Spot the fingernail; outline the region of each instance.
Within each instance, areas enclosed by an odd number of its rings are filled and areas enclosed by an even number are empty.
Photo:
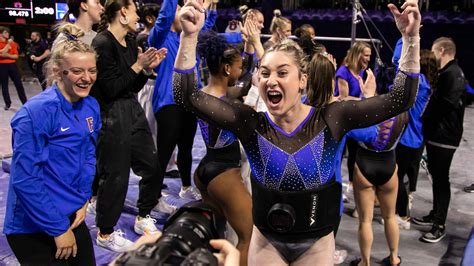
[[[206,11],[203,7],[200,11],[202,12],[200,13],[204,13]]]

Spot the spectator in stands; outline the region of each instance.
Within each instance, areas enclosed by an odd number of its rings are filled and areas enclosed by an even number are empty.
[[[2,93],[5,104],[4,110],[8,110],[12,104],[10,97],[8,85],[9,81],[9,78],[11,78],[16,88],[20,101],[24,104],[27,100],[19,71],[16,62],[19,56],[18,48],[18,44],[10,38],[10,30],[5,27],[0,27],[0,33],[1,31],[0,40],[0,80],[2,88]]]

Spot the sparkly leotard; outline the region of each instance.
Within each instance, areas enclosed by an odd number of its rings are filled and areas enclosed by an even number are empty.
[[[197,176],[202,183],[207,187],[214,178],[220,174],[231,168],[240,168],[240,149],[237,137],[230,131],[221,129],[209,124],[201,119],[198,119],[198,121],[203,139],[206,145],[206,154],[200,163],[196,170]]]
[[[336,161],[335,157],[342,138],[350,129],[366,127],[381,122],[406,110],[413,104],[418,86],[418,75],[409,75],[399,72],[395,81],[394,89],[390,93],[361,101],[355,101],[335,102],[319,109],[312,108],[305,120],[291,133],[286,133],[273,123],[265,113],[257,113],[250,107],[237,102],[229,103],[201,92],[197,88],[193,70],[176,70],[173,79],[173,84],[175,101],[194,112],[200,118],[221,128],[232,131],[240,140],[245,150],[252,169],[252,178],[256,183],[274,191],[296,192],[316,189],[334,180]],[[257,199],[254,195],[253,200],[254,218],[255,212],[265,199]],[[308,239],[316,240],[312,234],[299,235],[300,240]],[[336,202],[319,202],[320,205],[332,205]],[[279,233],[273,232],[274,237],[278,239]],[[329,234],[333,228],[324,233]],[[321,238],[325,234],[318,234]]]

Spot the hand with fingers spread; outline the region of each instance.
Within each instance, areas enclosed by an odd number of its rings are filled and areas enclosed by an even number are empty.
[[[72,254],[72,257],[76,257],[77,253],[77,249],[76,240],[74,234],[70,228],[66,231],[66,232],[61,235],[54,237],[54,239],[57,249],[55,256],[56,259],[63,259],[67,260]]]
[[[413,37],[414,36],[419,36],[419,31],[421,23],[421,15],[418,6],[418,0],[407,0],[401,7],[402,11],[401,13],[395,5],[389,3],[388,7],[393,15],[396,23],[397,27],[403,36]]]
[[[87,207],[89,202],[87,200],[86,202],[81,209],[77,210],[76,213],[75,219],[71,225],[70,228],[71,230],[76,228],[85,220]]]
[[[224,239],[215,239],[217,240],[212,240],[210,241],[210,245],[214,248],[220,251],[219,253],[213,255],[218,259],[219,266],[238,266],[240,262],[240,253],[231,243]]]
[[[184,37],[191,36],[196,37],[203,26],[205,18],[205,10],[203,7],[203,0],[188,0],[185,4],[181,9],[178,15],[178,17],[182,27],[182,34]]]
[[[151,64],[156,60],[157,50],[157,49],[152,47],[143,52],[142,52],[141,48],[138,48],[139,50],[136,63],[141,69],[149,69]]]
[[[167,49],[165,48],[160,48],[156,53],[154,59],[153,57],[153,61],[150,64],[148,68],[144,69],[147,71],[151,71],[159,65],[165,58],[167,53]]]

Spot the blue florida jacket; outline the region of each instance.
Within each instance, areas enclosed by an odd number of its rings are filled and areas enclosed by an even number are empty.
[[[72,104],[66,100],[57,87],[54,85],[42,93],[30,99],[17,113],[11,121],[11,125],[13,132],[13,155],[4,228],[5,235],[43,232],[51,236],[57,236],[66,232],[70,225],[69,217],[84,205],[91,195],[91,188],[96,169],[96,161],[95,154],[96,140],[101,126],[99,105],[93,97],[89,96]]]

